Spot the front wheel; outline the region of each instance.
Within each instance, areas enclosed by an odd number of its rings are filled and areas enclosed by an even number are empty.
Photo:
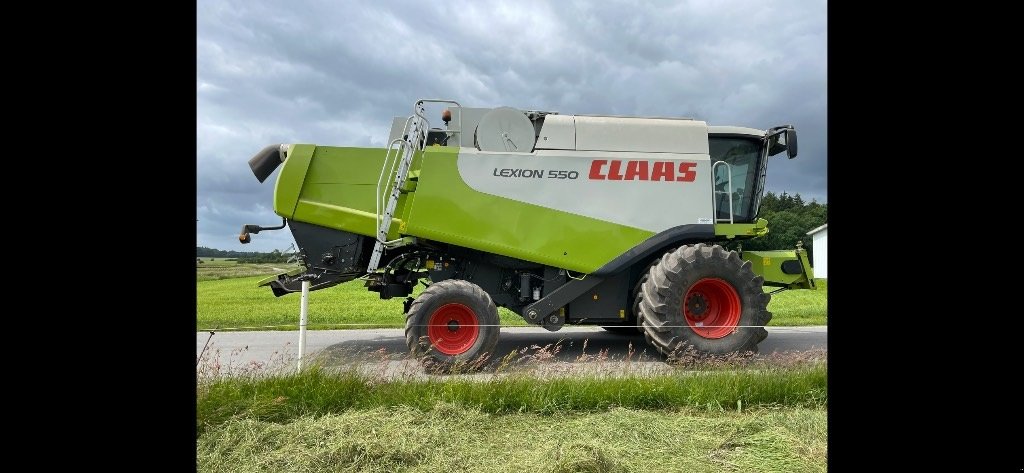
[[[689,345],[702,354],[723,354],[735,352],[757,352],[757,345],[768,335],[764,327],[773,315],[766,309],[771,296],[763,292],[763,278],[753,273],[750,263],[742,260],[736,252],[726,250],[718,245],[697,244],[683,247],[665,254],[644,283],[640,303],[645,339],[666,357]]]
[[[494,349],[498,340],[500,322],[496,307],[490,296],[477,285],[463,280],[445,280],[429,285],[411,305],[407,314],[405,332],[407,343],[412,353],[430,367],[444,369],[463,364],[468,369],[478,367]]]

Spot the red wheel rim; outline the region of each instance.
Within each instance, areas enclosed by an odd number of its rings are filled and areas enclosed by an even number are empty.
[[[428,328],[427,333],[430,341],[434,348],[447,355],[459,355],[469,350],[475,343],[479,335],[478,319],[475,313],[465,305],[457,303],[450,303],[442,306],[433,312],[428,321]]]
[[[732,333],[738,324],[742,310],[739,295],[732,285],[721,279],[713,278],[706,278],[698,281],[687,292],[683,300],[683,311],[685,320],[695,333],[704,338],[713,339],[722,338]]]

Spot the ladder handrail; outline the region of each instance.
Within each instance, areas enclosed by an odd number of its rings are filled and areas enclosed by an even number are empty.
[[[395,139],[389,145],[382,170],[378,180],[376,194],[376,208],[375,212],[376,216],[376,224],[379,234],[379,229],[381,225],[382,215],[381,209],[386,207],[386,203],[384,200],[385,194],[381,192],[381,184],[385,175],[390,176],[398,162],[397,157],[404,152],[404,147],[408,145],[403,139]],[[393,150],[397,150],[394,160],[391,156]],[[397,143],[398,147],[394,148]]]
[[[453,104],[457,107],[462,108],[461,104],[457,101],[445,99],[419,99],[414,106],[414,113],[420,117],[427,125],[424,129],[429,131],[429,120],[423,115],[420,112],[424,111],[423,104],[426,103],[446,103]],[[460,111],[458,119],[458,130],[445,130],[449,137],[454,133],[458,133],[461,141],[462,125],[462,115]]]
[[[429,121],[424,114],[423,103],[450,103],[462,108],[457,101],[443,99],[421,99],[414,103],[413,110],[414,114],[407,119],[401,134],[402,138],[398,138],[389,143],[377,184],[375,199],[375,208],[377,229],[374,248],[366,272],[372,272],[377,269],[384,249],[390,242],[386,241],[393,218],[393,214],[400,196],[402,187],[406,182],[411,165],[416,153],[424,147],[426,135],[429,131]],[[386,204],[383,199],[384,195],[381,191],[385,176],[389,176],[395,172]],[[459,113],[459,129],[454,132],[459,134],[461,140],[461,113]]]
[[[392,190],[391,195],[403,185],[406,177],[402,171],[403,167],[407,172],[407,167],[422,141],[421,129],[415,116],[410,116],[407,120],[402,134],[407,139],[397,139],[392,141],[378,180],[377,192],[379,205],[383,203],[383,196],[379,190],[385,175],[389,176],[398,169],[395,179],[392,183]],[[397,198],[391,197],[385,205],[385,210],[382,215],[378,204],[377,213],[377,220],[378,226],[377,239],[378,243],[385,243],[387,232],[390,226],[390,219],[388,215],[393,209],[393,204],[397,204]],[[399,144],[394,159],[389,158],[395,142]],[[401,160],[397,159],[401,153]],[[384,220],[387,220],[386,226]]]
[[[384,159],[381,171],[378,178],[375,196],[375,207],[376,223],[378,230],[378,235],[375,237],[379,240],[379,235],[382,215],[381,208],[386,206],[384,199],[385,194],[380,191],[384,180],[384,176],[390,176],[393,171],[400,155],[404,156],[404,147],[408,145],[408,141],[409,127],[415,116],[411,116],[406,119],[405,124],[400,135],[407,138],[397,138],[390,143]],[[395,146],[396,143],[400,145],[396,150]],[[396,151],[393,158],[392,151]]]
[[[452,100],[438,99],[420,99],[415,103],[413,108],[414,114],[407,118],[400,135],[406,138],[398,138],[390,143],[388,149],[378,180],[377,187],[378,204],[376,210],[378,228],[380,225],[380,219],[381,215],[380,208],[383,203],[383,195],[380,190],[384,175],[390,175],[394,170],[395,163],[392,159],[397,158],[399,153],[395,154],[394,158],[390,155],[395,143],[400,141],[412,145],[411,141],[422,142],[422,138],[417,133],[416,140],[411,140],[410,126],[413,120],[418,117],[426,126],[418,127],[422,130],[429,130],[429,121],[423,113],[424,109],[422,105],[427,102],[452,103],[461,107],[458,102]],[[459,119],[460,129],[455,132],[461,133],[461,113]],[[401,146],[398,150],[399,152],[404,151]],[[414,149],[420,146],[412,146]]]

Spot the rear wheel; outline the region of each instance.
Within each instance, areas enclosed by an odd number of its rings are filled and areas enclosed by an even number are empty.
[[[429,285],[410,306],[406,318],[405,332],[407,344],[413,354],[419,358],[429,367],[445,369],[461,365],[468,369],[479,367],[496,346],[499,335],[499,320],[496,307],[490,296],[477,285],[461,280],[445,280]]]
[[[754,274],[749,263],[742,260],[736,252],[727,250],[717,245],[697,244],[666,253],[650,273],[648,280],[644,283],[640,300],[641,319],[646,340],[666,356],[690,346],[702,354],[722,354],[734,352],[756,352],[758,343],[768,336],[764,327],[773,315],[766,309],[771,296],[763,292],[763,278]]]

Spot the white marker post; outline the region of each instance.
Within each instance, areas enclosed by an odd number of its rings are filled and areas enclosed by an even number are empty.
[[[306,332],[306,328],[308,320],[308,308],[310,281],[306,280],[302,280],[302,285],[300,309],[299,338],[298,370],[301,371],[303,367],[303,358],[305,350]]]

